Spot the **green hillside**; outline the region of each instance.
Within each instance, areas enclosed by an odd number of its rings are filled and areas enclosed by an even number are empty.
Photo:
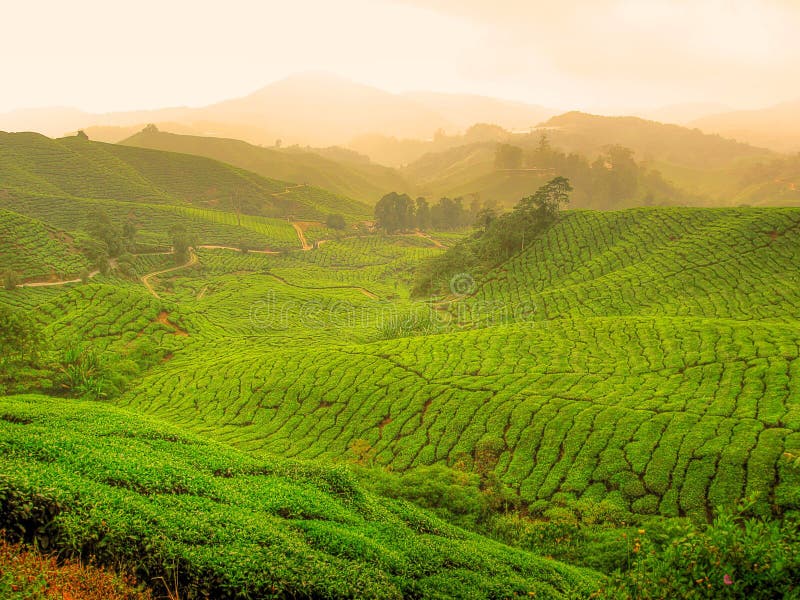
[[[298,148],[279,149],[255,146],[239,140],[184,135],[144,130],[120,142],[123,145],[203,156],[236,166],[269,178],[310,184],[362,202],[369,205],[375,204],[380,197],[392,190],[404,188],[406,184],[394,170],[364,161],[341,160],[342,153],[335,155],[338,160]]]
[[[471,457],[479,441],[497,443],[500,449],[496,473],[528,503],[567,497],[611,498],[636,512],[707,517],[715,505],[758,490],[765,494],[762,507],[780,511],[800,508],[797,481],[781,464],[781,453],[800,444],[800,409],[796,379],[800,282],[796,273],[800,212],[794,209],[643,209],[608,213],[571,212],[530,249],[479,280],[476,295],[449,304],[449,316],[468,331],[451,326],[447,334],[374,341],[386,314],[415,307],[381,304],[353,290],[324,290],[320,281],[311,295],[298,295],[291,286],[303,271],[290,267],[281,269],[281,280],[253,272],[244,283],[213,277],[216,293],[199,304],[180,301],[191,335],[204,340],[202,347],[178,356],[123,396],[122,405],[160,416],[247,449],[307,458],[344,456],[353,440],[368,439],[379,463],[402,469],[439,462],[452,464]],[[228,313],[224,341],[209,337],[199,316],[212,314],[227,287],[239,306],[238,313]],[[276,334],[283,345],[267,364],[261,359]],[[279,312],[248,312],[268,297]],[[191,381],[179,374],[193,371]]]
[[[514,203],[555,173],[570,178],[575,188],[573,206],[594,209],[624,208],[645,205],[691,205],[727,206],[741,204],[775,205],[796,204],[798,200],[787,187],[794,181],[793,174],[772,177],[763,171],[779,157],[773,152],[688,128],[631,117],[609,117],[571,112],[550,119],[529,133],[513,133],[483,126],[460,137],[445,137],[423,144],[415,160],[409,162],[401,171],[422,195],[468,196],[475,194],[507,204]],[[577,168],[580,161],[591,164],[615,145],[630,149],[641,171],[638,191],[627,199],[616,196],[614,201],[592,197],[592,191],[602,187]],[[513,168],[498,168],[495,159],[498,144],[506,144],[520,149],[521,163]],[[553,161],[536,153],[545,135],[550,147],[564,154],[564,159]]]
[[[5,394],[36,390],[47,395],[0,398],[0,479],[3,527],[14,529],[8,498],[58,504],[52,523],[36,534],[62,551],[136,569],[141,578],[177,575],[188,597],[259,597],[274,587],[277,594],[319,597],[511,597],[535,591],[540,597],[588,597],[599,575],[538,557],[545,554],[604,569],[625,568],[624,526],[666,528],[673,518],[707,524],[720,509],[756,495],[755,513],[780,518],[800,511],[800,472],[784,456],[800,453],[800,208],[645,208],[617,211],[567,211],[523,252],[492,268],[459,274],[444,297],[417,299],[410,294],[418,268],[466,234],[390,235],[307,227],[305,237],[318,243],[303,251],[293,225],[282,220],[162,202],[67,198],[56,204],[45,195],[4,195],[2,221],[33,236],[26,246],[70,243],[53,229],[70,230],[90,206],[102,206],[117,221],[137,214],[140,238],[166,241],[170,223],[195,223],[199,241],[194,264],[175,267],[171,254],[135,255],[133,277],[100,274],[89,283],[0,291],[0,304],[28,317],[47,344],[39,369],[0,379]],[[502,498],[505,504],[468,534],[451,515],[471,510],[464,482],[473,482],[479,498]],[[78,388],[68,354],[76,343],[97,360],[88,387]],[[237,251],[247,234],[281,253]],[[410,492],[397,488],[405,475],[427,481]],[[26,527],[44,525],[48,514],[44,508]],[[64,395],[95,396],[101,403],[55,397]],[[399,497],[438,509],[438,518]],[[575,513],[600,528],[587,534]],[[443,490],[437,476],[460,483]],[[359,462],[358,483],[346,463]],[[518,545],[513,549],[476,533]]]
[[[354,216],[368,214],[368,207],[316,188],[266,178],[204,157],[93,142],[76,136],[55,140],[33,133],[8,134],[0,132],[0,181],[5,194],[20,193],[192,206],[242,212],[248,214],[276,217],[294,215],[299,218],[320,219],[332,211]]]
[[[380,499],[363,491],[346,469],[274,459],[262,460],[158,422],[95,403],[55,400],[39,396],[0,398],[0,443],[3,453],[0,475],[3,526],[46,548],[78,556],[93,556],[133,570],[146,580],[162,577],[186,598],[299,597],[352,598],[462,597],[475,598],[526,596],[568,598],[591,591],[595,575],[523,552],[459,530],[405,503]],[[46,514],[47,523],[34,524]]]
[[[32,278],[36,277],[41,278],[64,276],[75,276],[88,266],[86,258],[71,246],[69,237],[52,228],[46,226],[41,222],[10,211],[0,209],[0,271],[10,270]]]

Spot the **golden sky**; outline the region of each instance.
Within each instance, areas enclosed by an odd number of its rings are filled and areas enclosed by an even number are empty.
[[[3,0],[0,51],[3,82],[0,109],[47,106],[73,106],[94,112],[182,105],[198,106],[247,93],[293,73],[311,70],[327,71],[393,91],[421,90],[465,92],[516,99],[558,108],[607,109],[645,108],[685,102],[716,102],[739,108],[757,107],[800,98],[800,0],[452,0],[226,0],[222,3],[203,0]]]

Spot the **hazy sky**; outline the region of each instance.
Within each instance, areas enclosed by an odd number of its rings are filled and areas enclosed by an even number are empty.
[[[3,31],[0,40],[2,87],[0,110],[33,106],[71,106],[96,111],[204,104],[248,93],[270,82],[299,71],[325,70],[393,91],[425,89],[477,93],[517,99],[559,108],[655,107],[678,102],[711,101],[738,107],[753,107],[800,98],[800,0],[333,0],[226,0],[222,3],[203,0],[2,0]]]

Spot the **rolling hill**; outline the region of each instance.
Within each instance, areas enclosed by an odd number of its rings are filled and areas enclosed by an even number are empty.
[[[77,243],[87,234],[86,215],[100,207],[114,223],[137,225],[126,272],[115,265],[85,281],[50,281],[54,285],[0,290],[0,311],[10,310],[36,331],[42,361],[0,371],[0,526],[28,543],[135,571],[141,579],[175,581],[188,598],[285,597],[587,597],[597,589],[601,573],[555,561],[576,538],[584,546],[573,564],[623,569],[631,547],[622,533],[713,521],[718,510],[755,496],[753,512],[778,519],[800,512],[800,473],[784,456],[800,452],[800,208],[643,208],[603,211],[570,210],[509,260],[455,277],[446,295],[416,299],[410,292],[420,266],[446,252],[467,232],[408,231],[390,235],[353,227],[337,232],[314,221],[330,211],[347,211],[351,224],[363,205],[323,190],[272,179],[207,157],[71,138],[54,140],[34,134],[2,134],[0,138],[0,260],[26,279],[65,279],[88,265]],[[431,158],[422,174],[454,178],[484,162],[494,142],[477,141]],[[200,140],[148,131],[169,143],[214,145],[249,157],[261,149],[228,140]],[[170,247],[175,224],[192,232],[194,249],[179,263]],[[796,166],[788,159],[750,174],[755,185]],[[467,531],[443,506],[483,515]],[[396,491],[405,476],[419,478],[411,498]],[[357,164],[360,158],[329,148],[340,164]],[[586,541],[599,530],[603,543]]]
[[[324,157],[314,152],[295,149],[262,148],[238,140],[182,135],[151,130],[139,132],[122,141],[122,145],[204,156],[245,169],[268,178],[305,183],[372,205],[385,194],[396,189],[404,189],[407,185],[397,173],[391,169],[363,161],[345,160],[339,161]]]
[[[148,582],[155,576],[190,598],[293,597],[355,598],[460,597],[482,598],[532,594],[553,599],[588,593],[597,575],[513,549],[448,525],[408,504],[379,498],[365,492],[345,469],[283,460],[262,460],[156,421],[97,403],[56,400],[39,396],[0,398],[0,446],[4,450],[0,476],[4,526],[22,532],[25,540],[78,557],[89,555],[131,570]],[[36,526],[36,516],[51,515],[49,521]]]
[[[766,109],[719,112],[692,121],[690,125],[710,133],[714,133],[780,152],[795,154],[800,150],[800,127],[796,126],[798,114],[800,114],[800,101],[781,103]]]
[[[0,173],[3,189],[8,193],[19,192],[180,205],[235,210],[240,208],[243,213],[270,216],[284,216],[295,212],[309,218],[318,218],[328,212],[342,212],[346,214],[364,214],[369,211],[364,205],[314,188],[266,178],[207,158],[89,141],[78,136],[54,140],[38,134],[28,133],[14,134],[0,133]]]
[[[388,308],[357,292],[311,282],[302,294],[291,287],[306,270],[299,265],[281,268],[280,280],[252,269],[245,284],[218,275],[199,285],[216,287],[216,295],[196,304],[191,293],[176,296],[191,338],[203,341],[154,371],[120,400],[123,407],[152,414],[255,453],[327,460],[345,456],[355,439],[367,439],[379,463],[400,471],[434,463],[471,462],[479,442],[497,445],[496,474],[530,506],[566,498],[607,499],[639,514],[686,515],[705,521],[715,506],[761,491],[761,510],[780,512],[799,508],[798,479],[780,460],[784,451],[800,444],[800,407],[797,402],[800,283],[796,271],[800,213],[795,209],[641,209],[606,213],[571,212],[530,249],[478,280],[476,295],[449,303],[451,327],[438,335],[375,339]],[[228,312],[224,339],[206,328],[200,314],[210,314],[235,297],[239,315]],[[278,351],[271,341],[276,334],[282,342]]]
[[[464,196],[476,193],[485,198],[493,198],[504,203],[514,202],[542,184],[543,174],[525,169],[541,165],[522,163],[519,169],[498,170],[495,166],[495,153],[498,142],[517,146],[526,156],[536,151],[542,136],[546,136],[550,146],[565,154],[576,154],[590,162],[613,146],[621,146],[633,150],[633,156],[643,169],[658,173],[663,182],[650,182],[631,206],[642,205],[644,196],[660,197],[658,204],[720,205],[752,204],[765,205],[786,204],[787,195],[774,195],[768,178],[746,182],[746,173],[752,173],[756,166],[776,160],[779,156],[768,150],[675,125],[668,125],[633,117],[607,117],[573,112],[553,117],[525,135],[495,130],[493,137],[476,140],[466,138],[447,138],[415,148],[420,157],[400,170],[407,179],[415,183],[420,194]],[[578,208],[610,208],[605,205],[579,198],[584,194],[576,194]],[[561,173],[577,182],[579,178],[571,173]]]

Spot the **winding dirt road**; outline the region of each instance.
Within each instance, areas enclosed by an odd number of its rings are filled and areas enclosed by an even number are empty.
[[[151,278],[192,266],[198,263],[198,258],[194,250],[190,250],[190,258],[186,263],[171,268],[150,273],[143,276],[140,279],[143,284],[151,295],[152,295],[156,298],[160,298],[150,282]]]

